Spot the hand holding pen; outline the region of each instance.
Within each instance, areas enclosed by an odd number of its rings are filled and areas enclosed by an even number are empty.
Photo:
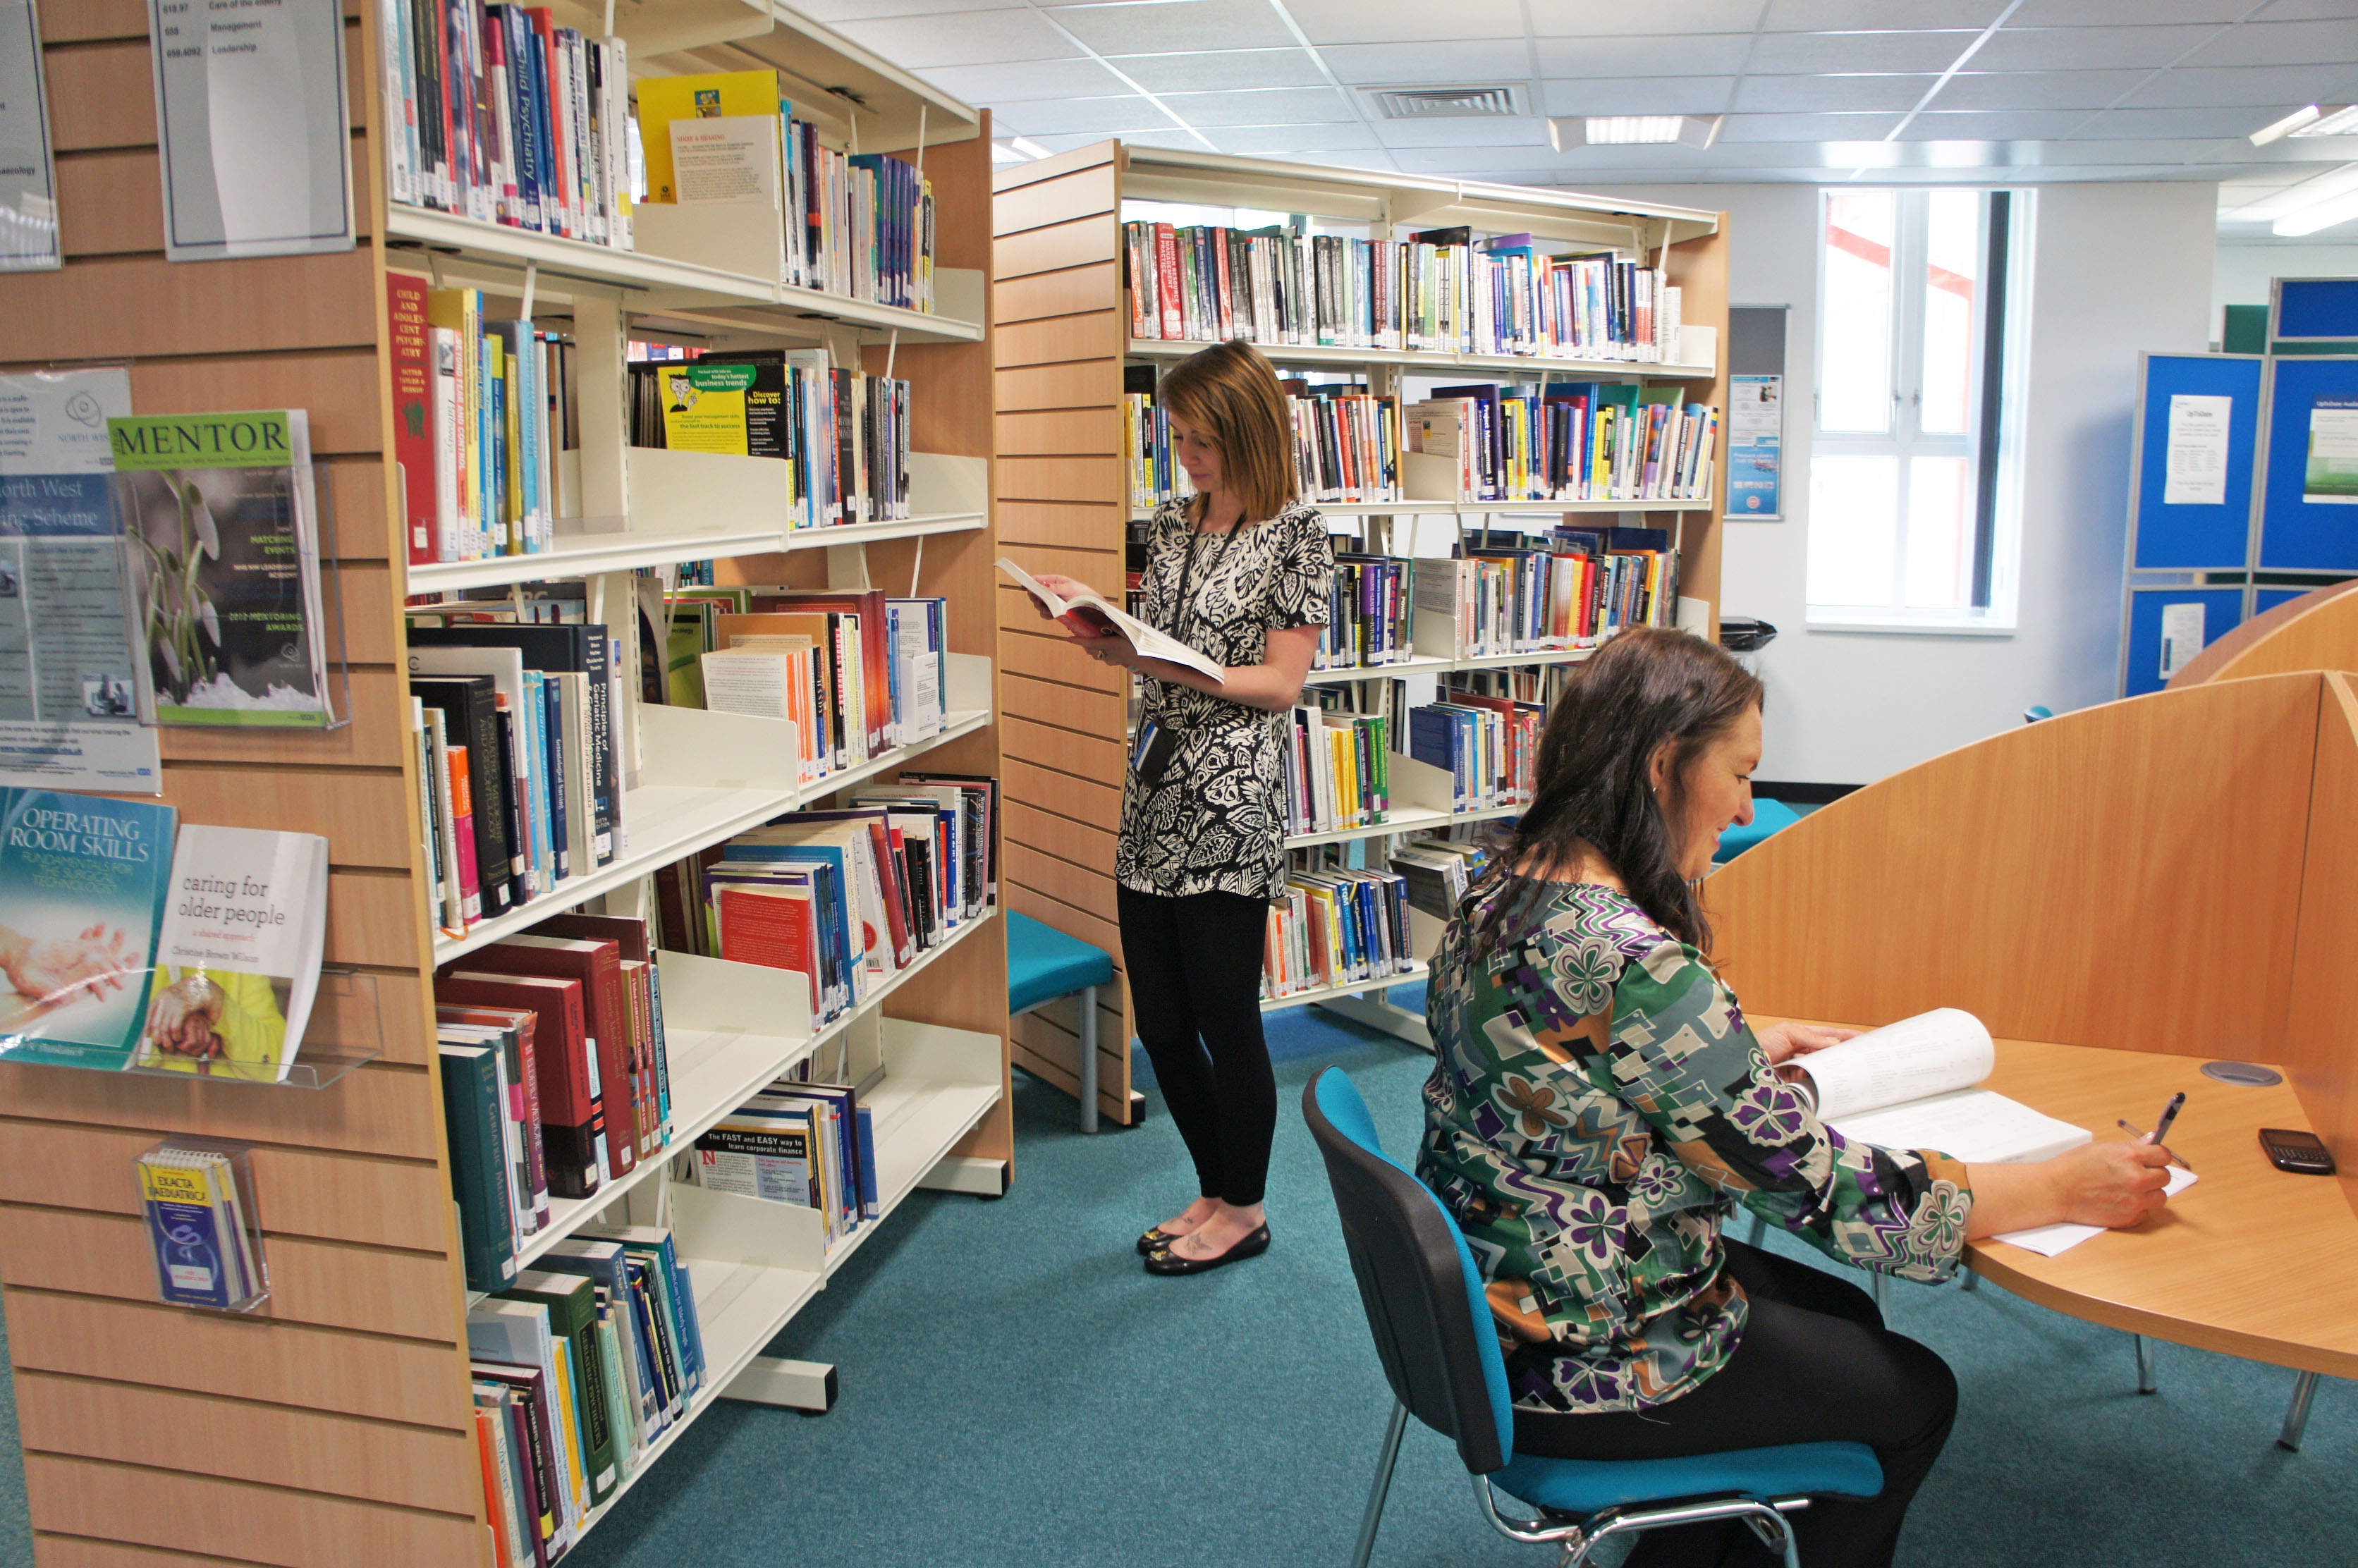
[[[2123,1130],[2155,1146],[2162,1146],[2165,1139],[2184,1105],[2186,1098],[2184,1092],[2180,1091],[2173,1096],[2150,1133],[2143,1132],[2127,1123],[2125,1119],[2116,1119],[2116,1124]],[[2191,1172],[2191,1167],[2173,1152],[2165,1148],[2164,1152],[2172,1162]]]

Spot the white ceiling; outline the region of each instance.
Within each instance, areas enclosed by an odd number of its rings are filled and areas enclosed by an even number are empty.
[[[2358,162],[2358,137],[2288,138],[2255,149],[2246,136],[2305,103],[2358,101],[2358,0],[794,0],[798,7],[968,103],[991,108],[1001,135],[1022,135],[1057,151],[1115,135],[1138,143],[1539,185],[1853,179],[1993,182],[2174,178],[2220,180],[2223,235],[2266,237],[2270,203],[2304,180]],[[1542,114],[1726,114],[1717,146],[1549,149]],[[1389,123],[1356,90],[1371,86],[1512,84],[1522,94],[1522,118]],[[2358,239],[2358,219],[2317,239]]]

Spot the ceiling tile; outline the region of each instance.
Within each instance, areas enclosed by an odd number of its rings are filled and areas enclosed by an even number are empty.
[[[2358,87],[2358,69],[2343,63],[2315,66],[2179,68],[2164,72],[2138,89],[2124,107],[2280,106],[2284,110],[2320,101],[2350,102],[2349,93]]]
[[[1733,74],[1743,68],[1753,41],[1749,34],[1726,33],[1659,37],[1603,37],[1537,39],[1539,72],[1542,77],[1580,77]]]
[[[1379,142],[1392,148],[1444,148],[1482,146],[1547,146],[1545,127],[1537,117],[1524,116],[1513,118],[1464,118],[1411,122],[1374,121],[1374,132]]]
[[[1523,183],[1531,170],[1547,168],[1554,155],[1542,145],[1537,147],[1519,146],[1403,149],[1393,154],[1404,168],[1415,171],[1480,178],[1509,183]]]
[[[2082,138],[2194,138],[2244,137],[2281,116],[2277,107],[2228,107],[2150,109],[2139,108],[2115,109],[2094,117],[2077,135]]]
[[[1266,0],[1166,0],[1146,5],[1116,0],[1109,3],[1051,5],[1044,12],[1091,48],[1105,55],[1172,52],[1209,46],[1225,49],[1282,47],[1297,42]]]
[[[2140,26],[2175,23],[2229,23],[2255,8],[2251,0],[2028,0],[2009,21],[2009,27]],[[2277,0],[2271,11],[2281,9],[2288,0]]]
[[[1315,153],[1373,150],[1379,146],[1368,125],[1356,121],[1348,124],[1219,127],[1207,132],[1223,153],[1238,156],[1295,156]]]
[[[1310,53],[1299,48],[1109,57],[1111,64],[1152,92],[1283,87],[1325,86],[1327,80]]]
[[[1763,35],[1752,50],[1747,70],[1755,74],[1815,74],[1876,72],[1940,72],[1950,68],[1980,34],[1975,30],[1917,30],[1909,31],[1783,32]]]
[[[1718,114],[1725,109],[1736,79],[1725,76],[1644,77],[1544,81],[1542,111],[1547,114]]]
[[[2347,15],[2336,21],[2260,21],[2246,23],[2221,33],[2186,60],[2186,66],[2220,66],[2347,63],[2358,61],[2358,15]]]
[[[1741,82],[1734,106],[1739,112],[1800,112],[1906,110],[1913,108],[1939,79],[1935,74],[1885,74],[1872,75],[1745,77]]]
[[[1415,43],[1334,45],[1321,47],[1320,53],[1339,80],[1353,86],[1452,82],[1486,84],[1526,81],[1531,77],[1530,47],[1519,37],[1511,39],[1437,41]]]
[[[917,72],[927,81],[967,103],[981,105],[1057,98],[1118,95],[1129,91],[1122,82],[1102,66],[1087,59],[930,67]]]
[[[1984,28],[2004,11],[2006,0],[1770,0],[1766,27],[1770,31],[1817,31],[1858,29]]]
[[[844,22],[889,19],[918,16],[937,16],[950,13],[1006,8],[1006,0],[796,0],[795,10],[811,19],[839,27]]]
[[[1049,134],[1108,135],[1137,130],[1170,128],[1171,118],[1141,95],[1128,95],[1009,103],[993,107],[995,127],[1015,134],[1037,136]]]
[[[2170,64],[2190,49],[2217,36],[2216,27],[2178,26],[2023,28],[2010,26],[1997,33],[1969,62],[1970,70],[2001,71],[2086,69],[2149,69]]]
[[[936,66],[970,65],[1019,60],[1069,59],[1083,53],[1044,22],[1037,12],[1027,9],[1001,9],[938,16],[848,21],[838,24],[842,33],[905,70],[920,70]]]
[[[1929,112],[1916,116],[1899,135],[1902,140],[2011,141],[2048,140],[2066,135],[2088,117],[2082,110],[2020,111]]]
[[[1643,5],[1603,3],[1574,4],[1570,0],[1533,0],[1529,8],[1533,32],[1538,38],[1561,38],[1748,33],[1754,28],[1764,0],[1648,0]]]
[[[1427,0],[1286,0],[1286,10],[1314,45],[1433,41],[1476,38],[1520,38],[1523,34],[1523,10],[1520,0],[1452,0],[1445,5]],[[1541,9],[1555,9],[1555,0],[1541,0]]]
[[[2264,15],[2270,22],[2280,21],[2316,19],[2349,21],[2353,15],[2349,0],[2274,0]]]
[[[2147,72],[2130,70],[2064,70],[2032,72],[1978,72],[1967,70],[1952,78],[1928,107],[1949,111],[2015,109],[2073,109],[2091,111],[2105,107],[2147,77]]]
[[[1293,124],[1356,122],[1359,117],[1349,100],[1336,90],[1322,87],[1163,93],[1159,95],[1182,120],[1197,126]]]
[[[1877,140],[1898,126],[1902,115],[1892,112],[1848,114],[1770,114],[1729,115],[1721,130],[1717,144]]]

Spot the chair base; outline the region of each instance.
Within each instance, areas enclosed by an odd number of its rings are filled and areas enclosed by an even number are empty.
[[[1725,1519],[1741,1519],[1768,1550],[1780,1556],[1785,1568],[1800,1568],[1797,1537],[1786,1515],[1810,1507],[1809,1497],[1768,1498],[1732,1497],[1606,1509],[1575,1521],[1544,1511],[1533,1519],[1513,1519],[1498,1510],[1495,1490],[1485,1476],[1471,1477],[1484,1516],[1498,1532],[1520,1543],[1562,1545],[1559,1568],[1582,1568],[1598,1546],[1616,1536]]]

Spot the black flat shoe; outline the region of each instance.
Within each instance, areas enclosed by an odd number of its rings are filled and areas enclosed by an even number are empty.
[[[1185,1258],[1166,1248],[1158,1249],[1147,1256],[1143,1268],[1151,1274],[1171,1276],[1200,1273],[1236,1261],[1259,1256],[1268,1250],[1272,1238],[1265,1222],[1218,1256],[1200,1260]]]
[[[1164,1231],[1161,1226],[1150,1228],[1138,1237],[1135,1247],[1141,1257],[1149,1257],[1156,1250],[1168,1247],[1181,1238],[1177,1235]]]

